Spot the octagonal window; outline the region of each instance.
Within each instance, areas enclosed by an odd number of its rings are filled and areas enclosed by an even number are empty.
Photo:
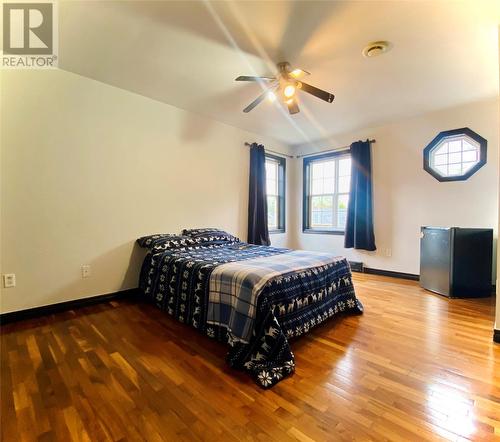
[[[487,141],[479,135],[468,128],[464,128],[442,132],[424,149],[424,169],[433,176],[440,181],[449,181],[464,180],[470,177],[486,163],[486,149]]]

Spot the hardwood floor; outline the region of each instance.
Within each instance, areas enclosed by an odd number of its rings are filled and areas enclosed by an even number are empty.
[[[300,440],[493,440],[500,437],[500,345],[492,343],[494,307],[492,299],[470,300],[451,300],[423,291],[415,282],[356,273],[355,282],[358,295],[365,306],[365,315],[339,318],[292,343],[298,368],[293,376],[267,391],[260,390],[247,375],[229,369],[224,362],[225,350],[223,346],[176,322],[155,307],[130,301],[115,301],[41,318],[5,325],[1,333],[1,432],[3,441],[32,440],[149,440],[261,440],[265,441]]]

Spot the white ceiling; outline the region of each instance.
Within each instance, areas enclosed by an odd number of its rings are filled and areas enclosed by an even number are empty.
[[[73,1],[60,3],[59,64],[61,68],[179,107],[205,115],[237,127],[293,144],[320,139],[339,133],[429,111],[499,95],[498,46],[499,2],[474,0],[460,2],[436,0],[432,1],[298,1],[234,2],[160,1]],[[259,94],[261,86],[251,83],[237,83],[233,79],[240,74],[274,75],[274,63],[284,59],[312,73],[306,82],[336,94],[335,102],[328,104],[304,93],[300,94],[301,113],[290,117],[276,104],[264,102],[247,115],[241,110]],[[391,51],[379,57],[367,59],[360,54],[367,42],[387,39],[393,46]]]

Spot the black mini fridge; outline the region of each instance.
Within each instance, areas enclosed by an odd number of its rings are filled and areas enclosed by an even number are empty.
[[[421,227],[420,254],[420,285],[424,288],[439,294],[453,298],[462,298],[485,297],[490,296],[492,292],[491,278],[492,268],[493,229],[466,228],[452,227],[448,228],[432,227]]]

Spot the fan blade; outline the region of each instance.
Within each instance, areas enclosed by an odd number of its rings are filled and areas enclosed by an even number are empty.
[[[322,90],[303,82],[299,82],[301,83],[301,85],[300,89],[314,96],[330,103],[334,100],[334,95],[328,92]]]
[[[259,96],[244,109],[243,110],[244,113],[248,113],[249,112],[254,108],[261,102],[263,101],[269,92],[270,91],[267,91],[265,92]]]
[[[272,81],[277,79],[273,77],[266,77],[248,76],[240,76],[236,78],[235,81]]]
[[[286,103],[288,107],[289,113],[292,114],[292,115],[300,112],[298,105],[295,99],[293,98],[289,100]]]
[[[274,93],[275,90],[279,87],[279,83],[274,83],[276,84],[273,84],[266,90],[260,95],[244,109],[243,110],[244,114],[249,112],[254,108],[261,102],[264,100],[269,93]]]
[[[298,78],[302,77],[306,75],[310,75],[310,72],[306,71],[302,69],[293,69],[289,74],[290,76],[294,78]]]

